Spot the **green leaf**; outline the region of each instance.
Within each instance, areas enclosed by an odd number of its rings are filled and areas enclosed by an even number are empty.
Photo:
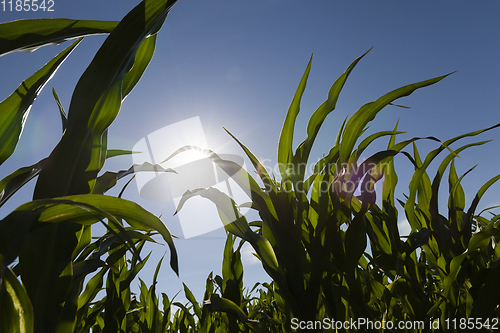
[[[158,300],[156,296],[156,290],[157,280],[158,274],[163,260],[163,256],[159,261],[156,268],[153,278],[153,282],[149,289],[147,293],[147,301],[146,305],[147,309],[146,314],[146,320],[148,324],[148,328],[153,332],[157,332],[161,323],[161,314],[159,310],[158,304]]]
[[[250,243],[265,265],[274,271],[279,271],[277,259],[274,250],[268,240],[261,236],[256,234],[251,230],[245,217],[239,213],[233,200],[224,193],[214,188],[210,188],[206,189],[199,189],[188,191],[181,197],[176,212],[180,210],[186,201],[190,198],[198,195],[208,199],[216,204],[219,215],[226,230],[234,235],[239,237]]]
[[[183,283],[185,296],[188,300],[193,306],[194,311],[196,315],[200,320],[201,318],[202,312],[200,307],[190,289]]]
[[[115,186],[118,180],[129,175],[134,174],[137,172],[175,172],[172,168],[165,169],[159,165],[154,165],[148,162],[144,162],[143,164],[139,165],[135,165],[131,166],[128,170],[122,170],[118,172],[111,172],[107,171],[102,175],[97,178],[96,183],[93,190],[93,194],[103,194],[110,189]]]
[[[168,244],[171,250],[171,268],[178,273],[178,266],[177,257],[171,235],[160,220],[134,203],[118,198],[95,195],[82,195],[56,199],[39,200],[22,205],[0,222],[0,233],[3,238],[1,247],[0,258],[5,258],[6,264],[20,253],[19,260],[20,272],[28,293],[36,291],[30,298],[43,305],[38,308],[38,318],[50,318],[49,311],[62,311],[57,307],[68,296],[66,291],[71,285],[73,269],[71,263],[73,253],[66,250],[76,248],[77,241],[74,237],[58,238],[62,235],[45,226],[40,226],[29,232],[31,226],[37,221],[43,223],[62,223],[74,229],[61,229],[75,234],[79,228],[75,228],[75,222],[86,225],[98,222],[105,218],[112,222],[117,219],[124,219],[136,229],[149,231],[153,229],[158,230]],[[52,270],[45,270],[36,274],[30,274],[36,266],[35,262],[42,262],[47,255],[55,262],[60,263]],[[117,234],[118,238],[131,243],[128,232],[122,229]],[[53,288],[49,290],[43,289],[44,282],[54,284]],[[72,324],[67,322],[54,322],[50,325],[69,325],[68,330]],[[34,252],[32,248],[43,246],[44,251]],[[58,240],[59,247],[55,248],[46,245],[54,244]],[[54,303],[47,302],[46,298],[52,298]],[[70,262],[68,267],[63,266],[63,262]],[[119,228],[118,222],[114,222],[114,227]],[[41,327],[48,327],[45,323]],[[68,254],[70,259],[65,259]]]
[[[454,214],[458,211],[463,212],[465,205],[465,193],[460,183],[463,178],[465,174],[458,178],[455,167],[454,159],[453,159],[450,166],[449,179],[449,192],[450,194],[448,206],[450,211]],[[473,170],[476,167],[472,167],[467,173]],[[456,220],[455,218],[452,220]]]
[[[423,228],[422,229],[416,232],[411,233],[407,240],[404,244],[402,250],[402,252],[406,252],[407,255],[409,255],[416,249],[423,246],[423,245],[427,244],[429,238],[432,232],[429,229]]]
[[[364,139],[358,146],[356,150],[356,158],[359,159],[367,147],[375,140],[384,136],[388,136],[395,137],[395,135],[400,134],[406,133],[407,132],[393,131],[382,131],[373,134]],[[390,150],[390,148],[387,149]]]
[[[210,307],[212,311],[216,311],[225,312],[232,315],[236,316],[240,322],[247,324],[254,325],[258,324],[258,322],[253,320],[248,319],[247,315],[243,311],[243,310],[230,300],[223,298],[216,294],[212,294],[209,301],[204,301],[206,305]]]
[[[108,149],[107,151],[106,158],[109,158],[117,156],[127,155],[139,153],[141,152],[132,151],[128,150],[112,149]]]
[[[139,81],[146,69],[148,65],[152,59],[155,49],[156,41],[156,33],[143,41],[140,45],[136,52],[133,67],[130,71],[126,73],[123,79],[122,92],[122,99],[125,99]]]
[[[154,47],[155,34],[163,23],[175,0],[144,1],[130,11],[107,38],[78,82],[72,97],[68,113],[67,131],[49,157],[49,163],[42,170],[35,188],[34,198],[56,197],[65,195],[90,193],[106,155],[106,148],[103,142],[103,134],[118,114],[123,98],[128,94],[142,74],[150,60]]]
[[[449,297],[450,293],[454,292],[453,291],[452,284],[457,280],[457,276],[462,267],[462,262],[467,258],[469,254],[468,252],[465,252],[453,258],[450,264],[450,268],[449,273],[445,278],[443,283],[444,291],[443,289],[443,294],[445,297]]]
[[[171,321],[171,302],[168,297],[165,293],[162,293],[163,314],[162,329],[164,332],[166,327]]]
[[[224,128],[229,135],[237,142],[244,151],[249,159],[250,159],[259,176],[264,184],[266,192],[270,192],[271,190],[275,192],[277,191],[276,184],[270,176],[265,168],[260,162],[256,156],[244,145],[232,134],[226,129]]]
[[[196,324],[194,316],[190,313],[188,308],[184,305],[178,302],[174,302],[173,304],[181,309],[183,313],[183,319],[187,320],[187,321],[191,327],[195,328],[196,326]],[[186,329],[182,329],[179,331],[183,332],[187,332],[187,330]]]
[[[468,251],[471,252],[477,250],[481,252],[486,252],[486,248],[491,241],[494,234],[496,230],[493,229],[491,225],[473,234],[468,244]]]
[[[292,161],[293,154],[292,150],[293,140],[293,135],[296,119],[300,110],[300,104],[303,93],[305,89],[312,62],[312,55],[300,82],[287,113],[283,127],[280,135],[278,147],[278,164],[282,182],[289,178],[287,172],[289,165]]]
[[[242,305],[243,295],[243,266],[242,266],[240,249],[244,242],[243,239],[236,250],[233,249],[235,240],[235,237],[231,234],[228,233],[224,250],[222,269],[223,282],[222,291],[222,296],[233,301],[238,305]]]
[[[430,178],[424,170],[417,189],[417,199],[419,211],[426,216],[426,220],[429,221],[431,218],[430,205],[431,199],[433,196],[433,190]],[[414,157],[416,165],[415,170],[422,169],[422,164],[420,156],[415,142],[413,142]],[[433,216],[434,218],[437,216]]]
[[[384,168],[384,179],[382,189],[382,198],[388,205],[384,204],[384,210],[390,209],[391,211],[389,213],[393,223],[397,223],[397,209],[395,209],[395,202],[394,197],[396,186],[398,182],[398,179],[394,165],[394,160],[390,159]],[[387,148],[389,150],[393,149],[395,142],[396,132],[398,124],[397,122],[392,133],[394,133],[389,141]]]
[[[358,166],[349,167],[345,169],[345,174],[337,178],[332,184],[337,194],[345,196],[347,203],[350,204],[353,195],[358,186],[361,179],[366,175],[361,191],[361,196],[364,204],[368,203],[373,204],[375,203],[375,194],[374,190],[370,191],[368,184],[374,185],[382,176],[382,167],[378,164],[382,161],[392,157],[399,152],[392,150],[387,150],[385,151],[380,151],[371,156]]]
[[[484,132],[500,127],[500,124],[497,124],[490,127],[484,129],[463,134],[448,140],[442,143],[440,147],[428,153],[421,167],[416,170],[413,175],[409,185],[409,196],[404,206],[408,221],[414,230],[419,224],[415,216],[415,205],[417,190],[421,180],[425,173],[427,168],[439,153],[445,149],[453,143],[463,138],[468,137],[475,136]],[[465,145],[460,149],[464,149],[471,145]],[[450,159],[456,155],[452,155],[449,159]]]
[[[35,232],[20,233],[16,234],[16,238],[24,238],[20,241],[23,245],[19,254],[19,270],[23,285],[33,305],[34,321],[35,332],[48,331],[56,331],[56,327],[67,327],[65,331],[71,331],[74,318],[67,321],[64,315],[64,307],[73,308],[76,313],[76,299],[69,302],[67,298],[70,293],[73,276],[72,254],[78,243],[77,233],[82,227],[75,224],[66,223],[64,229],[57,229],[64,232],[54,232],[53,226],[37,228]],[[35,214],[28,214],[26,218],[33,225]],[[15,221],[16,216],[7,215],[7,223]],[[43,270],[39,268],[41,263],[45,263]],[[58,247],[48,246],[56,243]]]
[[[66,130],[67,126],[67,117],[66,113],[54,88],[52,88],[53,95],[55,99],[60,113],[62,124],[62,129],[63,135]]]
[[[107,129],[118,114],[123,98],[128,94],[142,74],[151,57],[155,37],[151,37],[158,32],[175,0],[148,0],[140,3],[126,15],[104,42],[76,85],[68,112],[67,129],[61,140],[49,156],[45,165],[41,171],[34,192],[34,199],[59,197],[74,194],[87,194],[92,192],[99,171],[102,167],[106,158],[107,142]],[[34,305],[35,317],[39,322],[37,329],[55,330],[59,323],[61,304],[75,304],[77,300],[60,298],[59,295],[66,297],[74,297],[68,293],[71,285],[64,281],[71,280],[71,256],[78,243],[75,238],[82,226],[72,223],[65,223],[45,227],[30,235],[29,246],[25,247],[19,262],[25,261],[24,267],[29,267],[22,275],[23,281],[29,279],[31,287],[27,289],[30,298],[38,297],[38,290],[47,290]],[[171,258],[171,265],[177,273],[177,256]],[[36,279],[40,271],[49,271],[53,276],[43,275],[41,279]],[[60,294],[56,297],[50,297],[49,292],[54,290]],[[167,237],[166,229],[159,219],[158,222],[164,230],[162,234]],[[36,254],[47,252],[46,257],[37,257],[35,261]],[[167,242],[171,247],[173,243],[168,233]],[[106,312],[106,317],[110,316],[110,312]]]
[[[462,231],[464,235],[464,244],[467,245],[470,239],[472,230],[471,229],[472,223],[472,219],[475,213],[478,204],[485,192],[495,183],[500,179],[500,175],[497,175],[485,183],[479,190],[476,194],[464,218],[463,224],[464,223]]]
[[[31,107],[36,98],[50,78],[52,77],[59,67],[74,49],[79,44],[81,40],[80,38],[55,57],[34,74],[23,82],[10,96],[0,103],[0,141],[2,144],[0,147],[0,165],[12,155],[18,142]]]
[[[44,159],[30,166],[24,167],[17,170],[1,180],[0,181],[0,207],[15,193],[23,186],[38,175],[45,162],[46,159]]]
[[[436,207],[437,205],[437,190],[443,177],[445,171],[449,163],[453,161],[456,156],[462,151],[471,147],[480,146],[491,141],[480,141],[482,142],[477,142],[465,145],[454,150],[452,153],[448,154],[446,158],[444,158],[439,167],[435,177],[432,184],[433,190],[433,197],[436,201]]]
[[[481,286],[477,286],[479,289],[478,295],[475,298],[473,304],[473,308],[470,315],[471,317],[494,318],[498,317],[497,311],[500,298],[500,285],[498,282],[500,278],[500,266],[497,261],[491,268],[486,270],[487,272],[487,278]]]
[[[97,273],[92,277],[91,277],[85,285],[85,289],[79,297],[78,301],[77,324],[81,322],[85,316],[85,320],[89,320],[88,312],[92,301],[96,296],[101,289],[103,284],[103,279],[104,275],[108,270],[108,268],[104,268]]]
[[[95,223],[107,216],[97,215],[95,211],[90,211],[78,206],[80,204],[86,205],[97,208],[114,216],[119,219],[123,219],[135,229],[147,231],[155,230],[159,232],[169,247],[171,252],[171,259],[170,263],[173,270],[178,274],[178,263],[176,250],[170,233],[161,220],[135,203],[127,200],[109,196],[91,194],[87,195],[78,195],[51,199],[37,200],[23,205],[16,209],[16,211],[29,211],[34,212],[43,207],[44,209],[39,216],[38,221],[48,223],[58,223],[70,221],[85,225]]]
[[[390,103],[399,98],[410,95],[412,93],[417,89],[431,85],[440,81],[450,74],[404,86],[388,93],[373,102],[368,103],[361,107],[349,120],[343,132],[340,151],[340,156],[341,162],[347,162],[356,142],[367,124],[374,119],[378,112]]]
[[[335,109],[338,98],[343,87],[347,79],[354,68],[358,63],[371,49],[370,49],[353,61],[345,71],[335,82],[331,87],[329,91],[327,100],[316,110],[310,118],[307,125],[307,138],[299,145],[293,158],[293,168],[298,174],[296,177],[296,181],[301,181],[304,179],[305,169],[314,142],[323,122],[328,115],[330,113]]]
[[[0,333],[29,333],[33,332],[33,312],[30,300],[24,288],[11,270],[7,268],[0,273]]]
[[[20,51],[26,51],[31,52],[43,46],[53,44],[59,44],[67,40],[82,36],[97,34],[109,33],[117,26],[118,22],[108,21],[74,20],[68,19],[25,19],[0,24],[0,56],[11,52]]]
[[[361,210],[356,216],[350,224],[345,234],[345,239],[344,243],[348,269],[348,273],[356,267],[367,246],[367,241],[365,219],[364,215],[366,211]]]
[[[269,220],[278,219],[274,206],[268,193],[261,189],[257,183],[242,166],[232,161],[222,159],[214,152],[210,150],[188,145],[181,147],[160,163],[161,165],[177,155],[185,151],[196,150],[207,157],[227,174],[231,177],[244,192],[251,197],[252,201],[261,213],[267,216]]]

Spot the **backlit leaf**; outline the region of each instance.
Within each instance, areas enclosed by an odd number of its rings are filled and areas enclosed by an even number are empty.
[[[55,57],[29,78],[24,81],[10,96],[0,103],[0,141],[2,144],[0,147],[0,164],[2,164],[14,151],[22,132],[31,107],[34,101],[43,88],[64,61],[71,53],[76,46],[80,43],[81,39],[79,39]]]
[[[18,51],[26,51],[31,52],[43,46],[53,44],[58,44],[70,39],[86,35],[101,34],[109,33],[117,26],[118,22],[108,21],[75,20],[65,19],[25,19],[0,24],[0,55]]]

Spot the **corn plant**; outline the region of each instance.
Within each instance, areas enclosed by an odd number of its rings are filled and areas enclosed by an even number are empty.
[[[79,322],[81,327],[75,332],[88,332],[89,328],[94,332],[103,332],[113,326],[113,331],[138,332],[146,333],[155,332],[283,332],[282,326],[286,322],[274,299],[274,284],[258,283],[249,291],[242,287],[243,270],[240,251],[243,242],[234,250],[235,237],[228,235],[223,255],[222,276],[210,274],[206,281],[205,302],[198,302],[189,288],[184,284],[184,293],[187,303],[175,301],[176,295],[171,299],[163,293],[160,301],[156,294],[157,279],[162,261],[159,262],[150,288],[140,279],[139,295],[132,294],[128,286],[133,277],[143,267],[149,256],[139,263],[133,256],[130,269],[123,260],[124,243],[115,245],[115,251],[119,254],[110,256],[121,261],[108,277],[106,284],[106,295],[103,299],[92,302],[97,291],[103,283],[103,272],[93,277],[86,287],[85,294],[85,302],[79,302],[81,313],[86,315]],[[98,248],[112,235],[108,234],[94,242],[94,248]],[[142,236],[136,240],[138,252],[142,249],[145,240]]]
[[[276,332],[284,332],[283,326],[286,322],[284,315],[280,310],[275,302],[274,283],[256,283],[251,290],[245,289],[243,285],[243,268],[240,251],[243,241],[234,249],[236,238],[228,233],[224,250],[222,264],[222,276],[216,275],[215,278],[211,272],[206,281],[206,288],[202,305],[198,302],[188,287],[184,284],[184,294],[189,303],[183,304],[175,302],[171,303],[178,308],[171,321],[166,327],[167,331],[174,332]],[[164,296],[164,302],[170,302]]]
[[[310,153],[323,121],[334,110],[340,93],[349,75],[366,53],[354,61],[330,88],[327,99],[312,115],[307,125],[307,136],[293,152],[292,146],[295,123],[311,66],[310,61],[288,110],[278,144],[279,176],[271,176],[253,153],[233,135],[229,133],[241,147],[254,166],[260,179],[260,184],[233,162],[221,159],[215,152],[190,146],[182,147],[166,160],[186,150],[194,149],[203,152],[251,195],[251,207],[258,212],[261,220],[249,223],[231,198],[214,188],[192,190],[185,193],[178,206],[178,211],[189,198],[199,195],[214,202],[227,232],[251,244],[274,285],[273,295],[280,312],[280,318],[288,321],[283,330],[291,331],[290,318],[310,323],[327,317],[341,321],[359,318],[382,321],[421,320],[429,321],[460,316],[466,318],[483,313],[498,317],[498,299],[485,301],[487,289],[480,286],[485,283],[490,287],[496,275],[498,231],[498,215],[489,220],[475,215],[477,204],[484,193],[500,176],[494,177],[481,188],[466,212],[463,192],[452,161],[464,149],[486,143],[481,141],[451,150],[450,145],[463,138],[475,136],[500,125],[462,135],[443,142],[434,137],[414,138],[396,143],[397,127],[363,137],[368,125],[385,106],[397,106],[392,102],[419,89],[439,82],[449,74],[398,88],[363,106],[342,123],[333,147],[307,171]],[[393,158],[402,153],[414,163],[415,169],[409,188],[409,194],[404,200],[394,199],[397,179]],[[450,161],[448,217],[438,214],[438,192],[441,179]],[[398,203],[402,207],[413,230],[407,239],[400,236],[398,228]],[[437,141],[440,145],[421,161],[415,143],[422,139]],[[373,154],[364,160],[360,160],[369,145],[382,137],[390,137],[388,148]],[[427,167],[443,151],[450,152],[442,161],[432,184],[426,172]],[[380,204],[377,204],[375,184],[383,179]],[[413,155],[402,150],[410,145],[414,146]]]
[[[0,332],[83,332],[95,326],[91,319],[95,319],[105,332],[126,331],[126,313],[130,306],[130,282],[144,263],[139,256],[139,242],[152,241],[148,233],[155,229],[168,245],[171,253],[170,266],[178,274],[177,256],[171,235],[162,222],[137,204],[120,198],[104,195],[119,179],[136,171],[150,171],[157,167],[146,164],[118,172],[110,172],[100,175],[105,159],[132,152],[107,149],[107,129],[119,112],[122,101],[131,91],[140,79],[154,53],[156,36],[175,0],[142,1],[119,22],[89,21],[58,19],[22,20],[0,24],[0,55],[18,51],[32,51],[42,46],[79,38],[26,80],[0,104],[0,165],[13,154],[30,110],[36,97],[65,60],[85,36],[105,33],[109,35],[79,80],[73,93],[67,116],[55,91],[53,91],[63,123],[63,134],[59,142],[48,157],[30,166],[21,168],[0,180],[0,205],[4,204],[17,190],[33,178],[38,177],[33,195],[33,200],[17,208],[0,221]],[[103,223],[109,232],[97,242],[91,243],[91,224]],[[90,305],[98,291],[107,272],[106,300]],[[84,289],[84,278],[97,271]],[[131,252],[132,263],[127,265],[126,251]]]
[[[282,332],[281,326],[285,321],[274,300],[274,291],[273,286],[267,283],[262,284],[263,289],[258,282],[250,291],[245,292],[243,285],[243,268],[240,251],[243,241],[234,249],[236,237],[228,233],[223,256],[222,277],[209,275],[207,286],[204,297],[205,301],[202,310],[206,311],[201,319],[202,331],[213,331],[248,332],[252,331],[261,332]],[[259,295],[251,296],[255,292]]]

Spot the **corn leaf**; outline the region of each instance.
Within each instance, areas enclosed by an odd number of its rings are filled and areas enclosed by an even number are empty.
[[[425,173],[427,168],[440,152],[447,148],[451,144],[463,138],[475,136],[484,132],[500,127],[500,123],[495,125],[481,130],[466,133],[445,141],[440,147],[428,153],[422,165],[419,169],[415,171],[410,182],[409,187],[409,197],[404,205],[408,221],[412,227],[412,229],[418,227],[418,223],[415,216],[415,206],[417,191],[419,185],[421,180]]]
[[[225,312],[232,315],[236,316],[240,322],[247,324],[254,325],[258,324],[258,322],[254,320],[250,320],[240,307],[238,307],[235,303],[230,300],[225,298],[221,298],[218,294],[212,294],[209,300],[204,303],[210,307],[212,311],[218,311]]]
[[[239,213],[233,200],[224,193],[214,188],[210,188],[206,189],[199,189],[188,191],[182,196],[177,208],[176,213],[181,209],[186,201],[190,198],[198,195],[208,199],[216,204],[219,215],[224,226],[227,231],[249,242],[253,247],[265,265],[277,272],[279,269],[277,259],[274,251],[271,245],[267,239],[261,236],[256,234],[251,230],[245,217]]]
[[[42,198],[89,193],[94,184],[97,173],[102,166],[106,150],[102,138],[104,132],[116,117],[121,105],[122,99],[130,92],[149,62],[154,48],[154,35],[161,26],[175,0],[155,1],[143,1],[128,14],[124,18],[107,38],[78,82],[72,97],[68,114],[67,131],[49,157],[49,164],[41,172],[35,190],[34,198]]]
[[[366,125],[373,120],[377,113],[390,103],[399,98],[410,95],[412,93],[417,89],[431,85],[440,81],[450,74],[449,74],[435,78],[404,86],[386,94],[375,101],[368,103],[363,106],[349,119],[343,132],[340,151],[340,156],[341,162],[346,162],[348,159],[358,139]]]
[[[64,134],[65,131],[67,127],[67,117],[66,113],[54,88],[52,88],[52,92],[57,104],[61,118],[62,126],[62,133]]]
[[[293,170],[299,174],[296,177],[296,181],[302,181],[305,173],[305,165],[306,165],[314,142],[323,122],[328,115],[330,113],[335,109],[338,98],[343,87],[349,75],[357,64],[371,49],[370,49],[353,61],[345,71],[335,82],[331,87],[329,91],[327,100],[316,110],[310,118],[307,127],[307,138],[299,145],[293,158]]]
[[[43,305],[39,307],[35,315],[46,316],[41,318],[41,322],[50,317],[47,311],[53,311],[59,313],[63,310],[58,306],[65,300],[72,285],[74,267],[71,262],[74,250],[78,245],[78,240],[74,237],[81,229],[80,224],[86,225],[98,222],[105,218],[116,228],[122,229],[116,219],[125,219],[133,228],[146,231],[156,230],[161,234],[171,250],[170,264],[173,270],[178,274],[178,263],[177,256],[171,235],[160,220],[134,203],[119,198],[96,195],[82,195],[62,198],[39,200],[22,205],[0,222],[1,236],[13,238],[5,242],[6,248],[5,259],[11,261],[19,253],[19,262],[22,278],[28,294],[33,293],[30,298]],[[52,270],[38,271],[37,275],[31,274],[33,267],[47,259],[48,252],[52,261],[59,264]],[[42,327],[46,325],[55,325],[67,331],[73,330],[72,315],[68,315],[70,322],[65,321],[48,323],[44,323]],[[34,232],[27,232],[34,222],[43,223],[50,223],[50,225],[37,228]],[[116,235],[131,244],[130,237],[125,230],[120,230]],[[31,252],[34,246],[43,248],[45,251]],[[49,290],[44,289],[45,284],[52,284],[56,286]],[[68,227],[58,229],[50,228],[56,224]],[[61,238],[61,232],[69,232],[65,237]],[[51,298],[54,302],[48,302],[46,298]],[[74,313],[78,310],[74,302]],[[67,311],[65,306],[64,311],[71,313],[71,309]],[[23,221],[16,225],[14,221]],[[71,263],[67,266],[62,266],[67,262]],[[73,303],[66,303],[71,307]],[[48,246],[54,244],[58,246]]]
[[[264,166],[260,162],[256,156],[244,145],[232,134],[226,129],[225,129],[228,134],[237,142],[244,151],[249,159],[250,159],[259,176],[264,184],[266,192],[274,191],[275,193],[277,189],[275,183],[268,173]]]
[[[183,282],[184,292],[186,297],[193,305],[194,312],[200,321],[200,318],[201,320],[202,311],[199,305],[191,291]]]
[[[44,159],[30,166],[20,168],[4,178],[0,182],[0,207],[15,193],[23,186],[27,183],[32,179],[37,176],[43,166],[46,160]]]
[[[33,332],[33,314],[31,302],[24,288],[11,270],[8,268],[0,272],[0,333],[29,333]]]
[[[474,215],[479,202],[486,191],[495,183],[500,179],[500,175],[497,175],[488,181],[479,189],[474,198],[464,218],[463,223],[462,230],[464,237],[464,245],[468,245],[471,235],[472,219]]]
[[[195,150],[201,153],[211,160],[237,183],[237,184],[246,194],[251,196],[252,201],[258,208],[261,214],[265,214],[270,219],[274,218],[277,219],[276,211],[268,193],[261,189],[257,183],[249,173],[238,164],[232,161],[223,159],[214,152],[210,150],[188,145],[181,147],[160,163],[162,164],[184,151]]]
[[[48,158],[44,167],[41,171],[34,192],[34,199],[59,197],[74,194],[89,194],[94,186],[98,172],[102,167],[106,157],[107,143],[107,129],[117,115],[124,97],[130,92],[150,60],[154,48],[153,35],[160,29],[169,11],[175,0],[143,1],[126,15],[104,42],[76,85],[69,108],[66,132]],[[72,273],[71,264],[72,254],[78,243],[75,236],[81,229],[80,225],[73,223],[58,224],[43,227],[36,233],[31,233],[19,261],[25,269],[22,275],[23,281],[28,281],[26,289],[31,299],[38,298],[34,303],[35,319],[40,322],[35,326],[40,330],[54,330],[60,326],[63,331],[73,331],[71,323],[58,322],[61,314],[61,304],[73,307],[73,312],[77,311],[75,299],[68,300],[64,297],[74,297],[68,293],[71,287]],[[48,292],[38,293],[39,289],[57,293],[55,297]],[[52,275],[39,275],[40,271],[49,271]],[[177,257],[174,262],[170,262],[177,271]],[[40,257],[34,255],[43,252],[47,255]],[[148,37],[153,39],[145,41]]]
[[[486,279],[484,283],[479,288],[478,294],[475,298],[473,304],[474,306],[470,316],[475,316],[485,318],[497,318],[496,310],[497,310],[500,298],[500,285],[498,282],[500,278],[500,267],[496,262],[491,268],[487,270],[488,274]],[[495,323],[495,320],[491,321]]]
[[[293,154],[292,150],[293,140],[293,135],[296,119],[300,110],[300,104],[303,93],[305,89],[312,62],[312,55],[311,58],[302,77],[296,92],[294,96],[286,116],[285,121],[280,136],[278,146],[278,154],[277,159],[282,181],[285,181],[288,177],[287,171],[290,166],[289,165],[292,161]]]
[[[116,172],[111,172],[107,171],[102,175],[97,178],[95,185],[93,189],[93,194],[103,194],[110,189],[116,185],[117,181],[129,175],[134,174],[137,172],[175,172],[172,168],[165,169],[159,165],[154,165],[148,162],[144,162],[143,164],[139,165],[135,165],[131,166],[128,170],[123,170]]]
[[[65,19],[25,19],[0,24],[0,56],[11,52],[22,51],[26,51],[31,52],[45,45],[54,45],[59,44],[67,40],[82,36],[97,34],[103,34],[110,33],[117,26],[118,22],[108,21],[77,20]]]
[[[107,158],[109,158],[117,156],[128,155],[137,153],[141,153],[139,152],[132,151],[128,150],[114,149],[107,149],[106,159]]]
[[[0,147],[0,164],[10,157],[14,151],[22,132],[31,107],[34,101],[45,85],[59,68],[59,67],[81,41],[80,38],[55,57],[29,78],[24,81],[10,96],[0,103],[0,141],[2,144]]]
[[[71,221],[83,224],[92,224],[101,220],[102,216],[96,215],[96,213],[78,207],[78,204],[88,205],[104,211],[120,219],[124,219],[130,225],[134,228],[140,230],[149,231],[154,230],[158,231],[170,248],[171,254],[171,265],[173,270],[178,274],[178,270],[177,255],[171,234],[160,219],[147,211],[137,204],[127,200],[109,196],[95,195],[78,195],[53,199],[34,201],[21,206],[16,210],[21,210],[28,209],[32,211],[36,210],[40,207],[44,206],[45,208],[38,218],[38,222],[54,223],[58,223],[66,221]],[[69,204],[65,204],[66,200]]]

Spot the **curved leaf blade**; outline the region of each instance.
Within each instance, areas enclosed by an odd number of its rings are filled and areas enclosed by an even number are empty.
[[[293,98],[285,119],[285,121],[280,135],[278,147],[278,164],[282,181],[284,181],[288,178],[287,173],[288,164],[291,162],[293,155],[292,149],[294,128],[296,119],[300,110],[300,104],[303,93],[305,89],[311,66],[312,62],[312,55],[310,60],[302,77],[296,92]]]
[[[44,199],[32,201],[22,205],[15,210],[0,222],[0,229],[3,234],[7,234],[19,239],[16,243],[22,244],[23,235],[28,232],[31,221],[36,221],[44,223],[60,223],[73,222],[85,225],[93,224],[107,217],[106,213],[119,219],[123,219],[135,229],[147,231],[154,230],[158,231],[168,245],[171,252],[171,267],[178,275],[178,262],[176,250],[170,233],[161,220],[134,202],[119,198],[109,196],[93,194],[79,195],[49,199]],[[19,216],[24,216],[23,223],[15,226],[13,222],[19,219]],[[18,231],[3,232],[13,228]],[[100,214],[99,211],[103,211],[106,214]]]
[[[68,113],[67,131],[49,157],[49,166],[42,169],[35,190],[34,198],[56,197],[74,194],[82,194],[90,192],[106,155],[106,149],[103,139],[103,133],[117,116],[123,99],[139,79],[151,58],[154,41],[153,35],[158,31],[176,0],[158,0],[156,1],[143,1],[128,13],[107,38],[78,82],[72,97]]]
[[[9,53],[18,51],[31,52],[46,45],[54,45],[59,44],[67,40],[83,36],[97,34],[106,34],[112,32],[119,22],[109,21],[82,20],[60,19],[25,19],[0,24],[0,56]]]
[[[7,267],[0,275],[0,333],[29,333],[33,332],[33,312],[31,303],[25,290],[12,271]]]
[[[335,108],[341,91],[344,86],[347,79],[352,71],[358,63],[371,49],[370,49],[352,62],[341,76],[334,82],[329,91],[327,100],[316,110],[310,118],[307,125],[307,138],[299,145],[293,158],[293,170],[299,171],[296,180],[297,181],[301,181],[304,179],[305,169],[311,150],[317,135],[325,119]]]
[[[4,178],[0,182],[0,207],[15,193],[23,186],[32,179],[37,176],[44,164],[46,159],[43,159],[37,163],[30,166],[24,167],[17,170]]]
[[[452,73],[446,75],[408,85],[402,87],[392,91],[384,95],[373,102],[368,103],[362,106],[349,120],[343,132],[340,151],[340,158],[342,162],[346,162],[351,154],[356,142],[367,124],[374,119],[377,113],[383,109],[383,108],[397,99],[409,95],[419,88],[425,87],[437,83]]]
[[[34,101],[45,85],[50,79],[73,50],[81,42],[80,38],[60,53],[30,77],[23,82],[10,96],[0,103],[0,141],[2,144],[0,147],[0,165],[12,155],[16,147],[24,127],[25,122],[29,114],[30,109]]]

